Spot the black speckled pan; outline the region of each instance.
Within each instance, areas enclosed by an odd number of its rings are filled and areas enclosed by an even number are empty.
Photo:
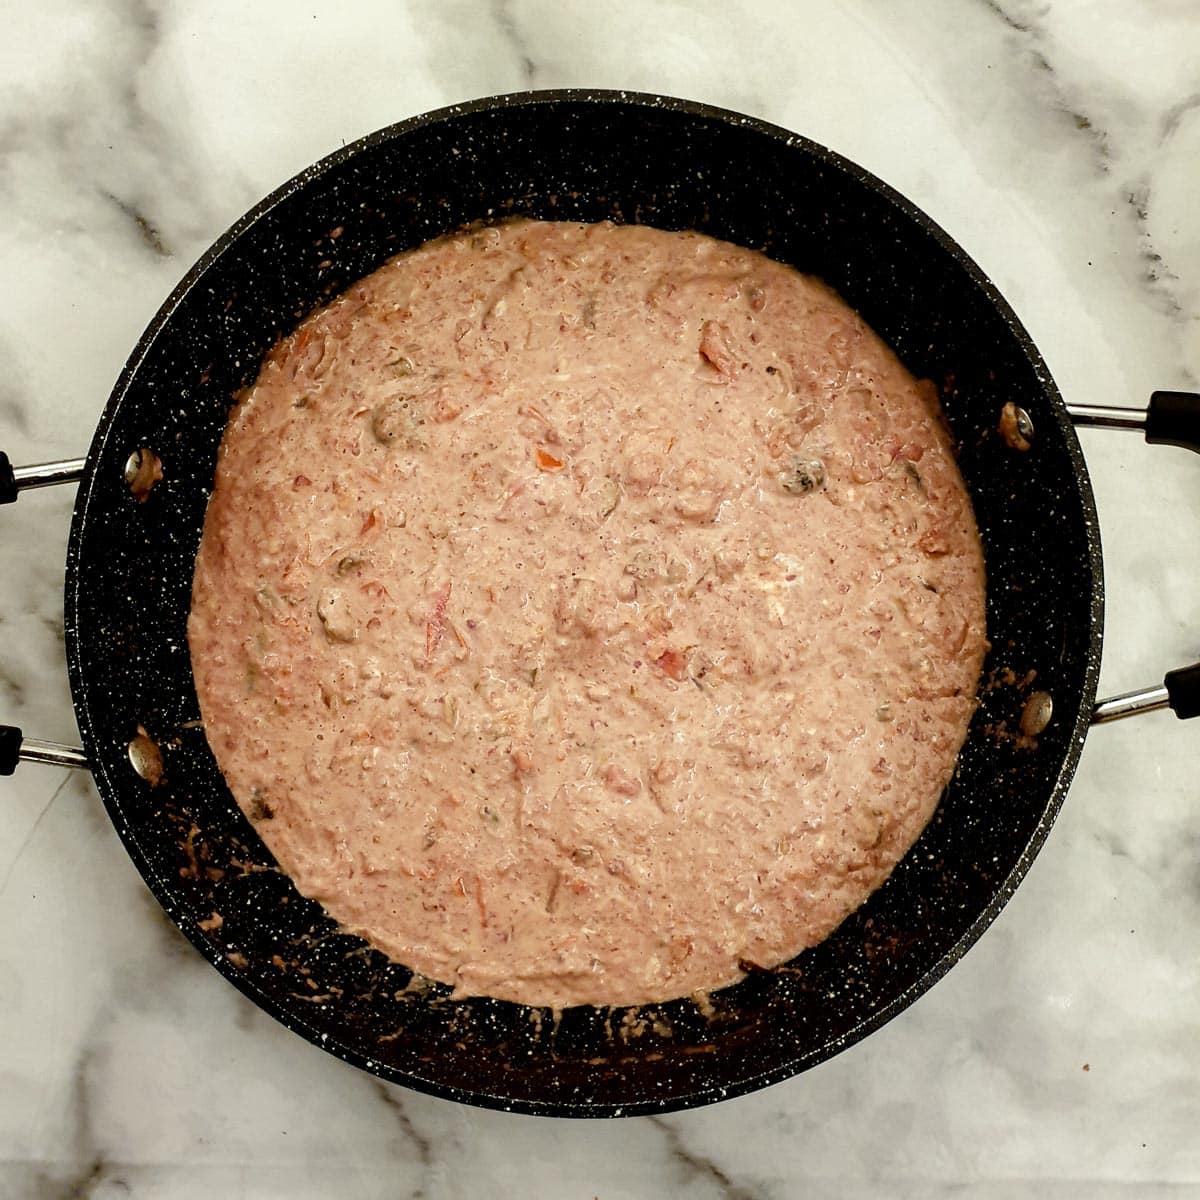
[[[66,586],[66,631],[71,683],[82,735],[99,790],[130,855],[171,918],[207,958],[254,1002],[310,1041],[379,1076],[451,1099],[549,1116],[614,1116],[698,1106],[777,1082],[831,1056],[889,1020],[946,972],[998,914],[1044,840],[1075,767],[1093,699],[1101,636],[1102,579],[1096,518],[1083,460],[1065,410],[1037,351],[996,289],[959,248],[919,210],[855,165],[778,127],[697,104],[621,93],[545,92],[484,100],[415,118],[348,146],[286,184],[247,215],[191,270],[146,331],[116,386],[92,444],[71,531]],[[937,381],[978,517],[988,562],[991,653],[979,708],[955,777],[933,822],[884,887],[821,946],[713,995],[707,1008],[683,1000],[636,1010],[571,1009],[560,1015],[485,999],[454,1001],[338,929],[282,875],[229,794],[201,732],[185,634],[192,570],[220,438],[236,390],[254,378],[262,354],[302,316],[396,253],[470,222],[518,214],[541,218],[621,221],[700,230],[757,249],[831,282],[917,373]],[[1032,747],[1016,745],[1022,686],[987,686],[1032,672],[1054,701],[1054,719]],[[1033,450],[1016,454],[995,432],[1005,401],[1027,409],[1038,432]],[[128,456],[145,446],[162,458],[163,480],[138,503],[123,478]],[[127,746],[140,727],[162,746],[165,774],[154,789],[132,768]]]

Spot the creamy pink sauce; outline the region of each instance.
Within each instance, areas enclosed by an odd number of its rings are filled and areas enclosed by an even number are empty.
[[[196,568],[188,639],[208,741],[237,801],[299,890],[395,959],[458,990],[537,1005],[628,1004],[673,998],[735,982],[750,964],[771,968],[823,939],[885,879],[931,817],[966,733],[984,649],[984,573],[978,534],[931,385],[915,382],[886,347],[828,287],[755,253],[699,235],[608,225],[518,222],[436,241],[393,260],[302,325],[272,351],[226,429]]]

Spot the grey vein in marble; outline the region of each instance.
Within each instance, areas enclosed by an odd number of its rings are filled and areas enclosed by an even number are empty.
[[[402,1090],[383,1081],[374,1081],[373,1089],[397,1126],[403,1138],[415,1152],[421,1180],[406,1194],[413,1200],[427,1200],[429,1193],[426,1186],[429,1174],[435,1164],[435,1145],[417,1129],[406,1107],[405,1096]]]
[[[1147,141],[1159,151],[1185,118],[1200,102],[1200,95],[1192,93],[1173,104],[1155,120],[1138,114],[1127,104],[1123,116],[1132,119],[1132,128],[1117,132],[1103,114],[1096,111],[1093,89],[1065,79],[1061,61],[1071,50],[1069,44],[1054,37],[1046,28],[1046,20],[1055,13],[1055,5],[1041,0],[982,0],[983,4],[1021,38],[1027,56],[1048,79],[1057,106],[1088,139],[1099,160],[1099,169],[1115,176],[1114,187],[1133,217],[1138,254],[1143,263],[1143,277],[1149,289],[1170,315],[1185,322],[1191,314],[1189,304],[1196,302],[1194,293],[1186,299],[1178,294],[1180,275],[1168,265],[1151,223],[1152,187],[1150,167],[1135,168],[1128,160],[1144,156]],[[1182,372],[1183,382],[1192,384],[1198,376],[1190,366]],[[1195,13],[1196,27],[1200,32],[1200,12]]]
[[[52,793],[39,812],[36,818],[13,852],[7,868],[0,880],[0,899],[2,899],[11,879],[13,873],[27,845],[33,840],[52,809],[73,779],[74,772],[68,771],[63,774],[62,781]]]
[[[114,204],[121,213],[132,222],[144,244],[156,255],[163,258],[172,258],[172,251],[155,225],[140,211],[132,204],[110,193],[101,191],[102,197]]]
[[[721,1200],[767,1200],[767,1194],[758,1188],[747,1186],[737,1182],[710,1158],[689,1148],[681,1130],[686,1127],[678,1118],[649,1117],[645,1119],[663,1134],[671,1163],[676,1166],[682,1178],[679,1193],[698,1197],[711,1190]]]
[[[493,17],[501,35],[520,64],[521,74],[526,88],[536,87],[536,68],[521,30],[518,25],[514,10],[514,0],[493,0]]]

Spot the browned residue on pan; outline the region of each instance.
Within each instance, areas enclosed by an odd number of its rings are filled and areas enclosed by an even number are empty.
[[[1007,717],[984,726],[983,731],[997,744],[1008,744],[1021,751],[1035,751],[1038,746],[1038,736],[1049,726],[1053,713],[1053,701],[1049,692],[1041,689],[1031,690],[1038,677],[1037,669],[1031,669],[1021,674],[1008,667],[995,667],[986,676],[981,689],[984,693],[999,689],[1012,690],[1020,707],[1011,719]]]
[[[207,843],[202,839],[200,827],[192,821],[186,834],[180,839],[179,844],[189,860],[187,864],[179,868],[179,874],[181,878],[197,880],[206,879],[214,883],[219,882],[224,878],[225,870],[211,864],[211,850]]]
[[[140,448],[132,453],[126,463],[124,476],[134,498],[140,503],[145,501],[153,488],[163,477],[163,470],[161,460],[154,452],[146,448]]]
[[[626,1010],[616,1031],[618,1037],[624,1042],[639,1038],[651,1031],[660,1037],[672,1037],[673,1029],[657,1010],[645,1010],[639,1007]]]
[[[1025,453],[1032,447],[1028,435],[1031,430],[1028,417],[1015,403],[1010,401],[1003,406],[997,429],[1008,447]]]

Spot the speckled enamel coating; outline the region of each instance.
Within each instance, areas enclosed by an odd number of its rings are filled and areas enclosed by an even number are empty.
[[[130,854],[168,914],[217,967],[260,1006],[316,1044],[379,1075],[452,1099],[546,1115],[614,1116],[695,1106],[764,1086],[825,1060],[902,1010],[944,973],[991,922],[1023,875],[1057,812],[1079,755],[1098,674],[1102,595],[1097,524],[1082,458],[1057,392],[1036,350],[990,282],[939,229],[886,186],[828,151],[762,122],[680,101],[610,92],[505,96],[416,118],[344,149],[287,184],[237,224],[188,275],[144,335],[116,386],[91,448],[70,538],[66,594],[68,664],[80,727],[101,795]],[[605,218],[700,230],[758,249],[831,282],[914,371],[937,381],[981,528],[989,576],[988,619],[992,645],[978,711],[956,775],[933,822],[884,887],[825,942],[778,971],[757,973],[701,1005],[681,1001],[636,1010],[568,1009],[561,1017],[495,1000],[452,1001],[336,928],[281,875],[226,789],[202,735],[184,639],[192,569],[219,440],[236,390],[254,378],[261,355],[302,316],[395,253],[473,220],[509,214],[588,220]],[[131,769],[126,747],[141,725],[164,746],[165,779],[153,789]],[[164,478],[140,504],[121,475],[129,453],[146,445],[162,458]],[[1012,451],[995,432],[1002,405],[1013,400],[1031,414],[1036,432],[1029,452]],[[1036,686],[1054,697],[1054,719],[1035,742],[1015,736],[1025,696]]]

